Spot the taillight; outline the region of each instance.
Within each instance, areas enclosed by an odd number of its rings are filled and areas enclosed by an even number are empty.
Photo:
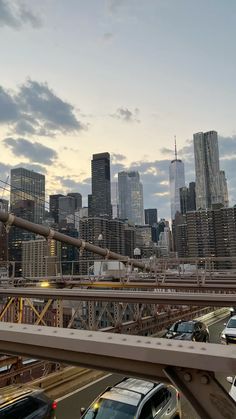
[[[180,394],[177,390],[177,399],[179,402],[180,398]]]
[[[55,401],[53,401],[52,405],[52,409],[55,410],[57,406],[57,402]]]

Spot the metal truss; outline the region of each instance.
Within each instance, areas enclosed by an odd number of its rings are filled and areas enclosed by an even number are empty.
[[[119,333],[140,334],[152,334],[164,329],[166,326],[180,318],[190,319],[207,313],[213,309],[208,308],[192,307],[188,306],[182,307],[171,306],[146,303],[128,303],[120,301],[113,302],[114,297],[109,301],[103,301],[99,299],[92,299],[88,298],[78,299],[75,294],[69,308],[62,294],[60,299],[57,295],[53,296],[53,291],[51,290],[51,297],[45,296],[39,300],[38,295],[29,293],[27,289],[25,297],[14,297],[12,296],[5,298],[8,293],[5,289],[0,295],[2,298],[0,317],[0,321],[4,321],[16,323],[25,323],[38,325],[74,328],[93,330],[98,330],[111,331]],[[19,290],[11,289],[14,293]]]
[[[158,381],[171,381],[184,395],[192,405],[198,415],[203,419],[236,419],[236,404],[215,378],[214,372],[223,372],[231,375],[236,373],[236,359],[234,346],[227,346],[215,344],[207,344],[195,342],[177,341],[147,337],[132,336],[97,332],[73,330],[57,328],[22,325],[18,324],[0,323],[0,351],[5,353],[14,354],[20,353],[28,356],[45,359],[107,371]]]

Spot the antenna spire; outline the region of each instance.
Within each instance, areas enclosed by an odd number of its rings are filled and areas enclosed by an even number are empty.
[[[177,160],[177,151],[176,140],[176,136],[174,136],[175,146],[175,160]]]

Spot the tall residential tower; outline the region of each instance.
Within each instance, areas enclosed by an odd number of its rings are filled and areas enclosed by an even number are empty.
[[[223,177],[220,173],[219,159],[218,136],[216,131],[200,132],[193,135],[195,164],[196,186],[196,205],[197,209],[211,209],[214,204],[224,203],[222,181],[223,183]]]

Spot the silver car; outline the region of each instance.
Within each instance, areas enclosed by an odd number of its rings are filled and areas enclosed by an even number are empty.
[[[226,344],[236,344],[236,316],[232,316],[225,325],[225,327],[221,334],[221,343]]]
[[[140,419],[158,419],[162,418],[169,419],[181,419],[181,409],[178,391],[171,385],[165,385],[162,383],[156,383],[133,378],[126,378],[114,386],[109,388],[94,401],[82,415],[83,419]]]

